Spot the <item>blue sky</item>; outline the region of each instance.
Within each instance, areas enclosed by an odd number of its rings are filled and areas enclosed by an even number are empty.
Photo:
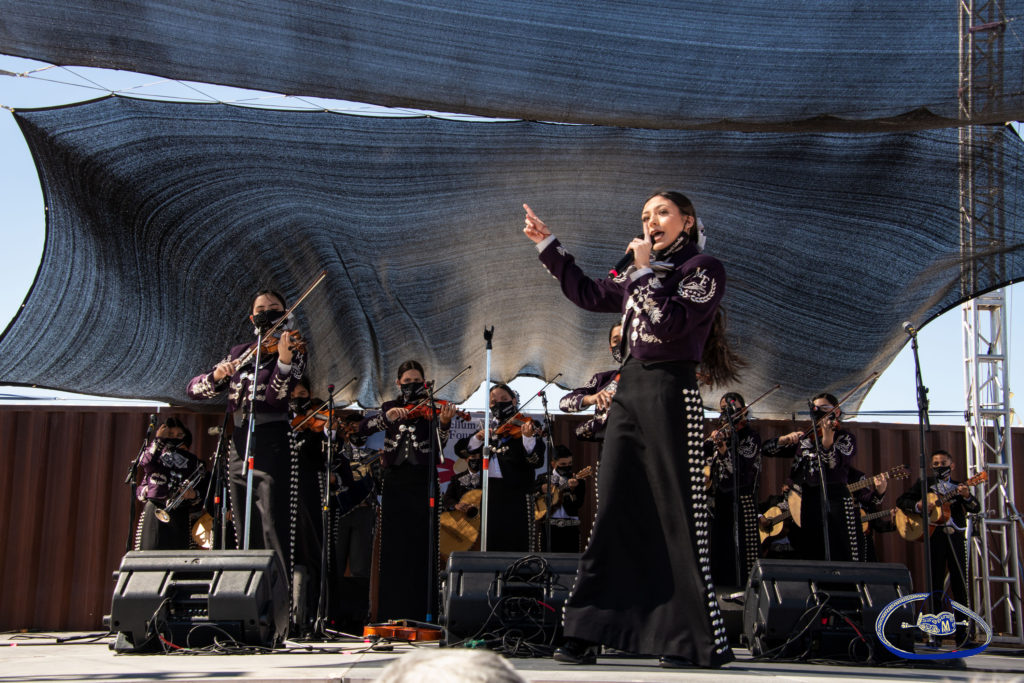
[[[9,109],[41,107],[94,98],[106,94],[107,89],[127,90],[139,95],[203,99],[206,92],[221,100],[257,98],[263,106],[308,107],[309,103],[342,111],[371,111],[386,115],[404,115],[403,110],[388,110],[360,104],[328,101],[317,98],[283,98],[276,95],[199,84],[183,85],[152,76],[86,68],[64,69],[55,67],[33,73],[31,77],[0,76],[0,142],[0,206],[4,207],[0,220],[0,233],[4,238],[6,257],[0,276],[0,327],[6,326],[24,300],[38,267],[44,243],[44,216],[41,189],[28,149]],[[962,424],[964,407],[962,333],[960,309],[954,309],[923,327],[919,336],[924,381],[929,388],[933,423]],[[863,415],[862,420],[890,422],[912,422],[917,420],[913,362],[908,344],[884,372],[861,407],[862,413],[885,411],[905,414]],[[1024,361],[1014,363],[1017,352],[1022,349],[1017,330],[1024,331],[1017,299],[1024,296],[1023,284],[1009,288],[1009,313],[1010,387],[1024,387]],[[0,70],[19,73],[47,67],[41,63],[0,55]],[[519,392],[526,397],[540,388],[541,382],[523,381]],[[471,410],[482,406],[482,391],[469,402]],[[32,393],[21,390],[0,388],[0,394]],[[556,406],[560,389],[548,393]]]

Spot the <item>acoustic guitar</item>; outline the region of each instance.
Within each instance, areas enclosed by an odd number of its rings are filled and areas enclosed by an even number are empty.
[[[904,464],[899,464],[884,472],[857,481],[847,485],[848,490],[852,493],[864,488],[875,486],[874,481],[877,477],[883,480],[892,480],[905,479],[910,475]],[[790,513],[793,519],[798,526],[802,526],[801,521],[801,517],[802,495],[794,489],[790,491],[788,498]]]
[[[933,533],[936,528],[944,526],[950,518],[950,502],[957,494],[956,488],[948,493],[941,496],[929,491],[928,498],[928,503],[935,506],[929,513],[929,534]],[[908,541],[920,541],[923,537],[923,526],[920,514],[909,515],[901,509],[897,509],[895,523],[898,531],[903,538]],[[988,480],[987,471],[982,471],[961,484],[971,487]]]
[[[440,527],[439,546],[442,562],[446,563],[451,552],[473,549],[479,539],[480,531],[480,509],[482,501],[482,489],[476,488],[468,491],[460,498],[459,503],[464,503],[472,507],[465,511],[453,509],[440,514]]]
[[[787,520],[792,519],[799,527],[801,523],[801,510],[802,498],[800,493],[792,488],[787,499],[789,510],[784,512],[779,506],[774,506],[765,511],[764,516],[767,521],[759,526],[758,530],[761,543],[770,538],[777,537],[782,531]],[[873,486],[876,476],[888,480],[906,479],[910,474],[904,465],[899,464],[880,474],[863,479],[848,485],[848,490],[852,493],[868,486]]]
[[[534,521],[541,521],[547,513],[547,493],[540,491],[534,494]],[[555,507],[560,503],[562,495],[570,489],[567,485],[554,489],[551,493],[551,506]],[[578,480],[584,480],[593,474],[593,468],[588,465],[571,477]]]

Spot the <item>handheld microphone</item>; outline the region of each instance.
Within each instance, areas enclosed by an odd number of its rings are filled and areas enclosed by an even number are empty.
[[[609,270],[609,274],[613,277],[616,277],[633,263],[634,255],[632,251],[627,251],[613,267]],[[642,234],[637,235],[637,239],[643,239],[644,235]]]
[[[902,325],[902,328],[909,336],[914,337],[917,335],[918,330],[912,326],[912,325],[909,321],[905,321]]]

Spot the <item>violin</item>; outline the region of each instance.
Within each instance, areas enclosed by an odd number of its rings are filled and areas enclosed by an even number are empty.
[[[439,413],[444,408],[453,404],[450,402],[438,399],[434,399],[432,407],[429,400],[425,400],[419,403],[402,406],[408,413],[405,419],[431,419],[435,411]],[[456,409],[455,416],[467,422],[472,419],[468,412]]]
[[[280,339],[280,334],[273,334],[268,336],[262,341],[261,352],[265,354],[273,354],[277,353]],[[306,351],[306,342],[298,331],[294,330],[290,330],[290,339],[292,343],[292,351],[303,353]]]
[[[544,436],[544,430],[535,420],[521,413],[516,413],[495,430],[494,434],[499,437],[521,438],[523,435],[523,428],[528,424],[533,427],[535,437],[540,437]]]
[[[330,421],[330,416],[327,410],[321,410],[314,412],[297,416],[291,420],[291,430],[296,431],[303,431],[322,432]],[[334,427],[340,440],[344,440],[348,438],[358,430],[359,422],[345,420],[340,416],[335,415]]]
[[[443,630],[438,626],[405,620],[393,620],[386,623],[365,625],[363,633],[364,637],[370,637],[374,636],[387,640],[411,642],[416,641],[438,641],[442,639]]]

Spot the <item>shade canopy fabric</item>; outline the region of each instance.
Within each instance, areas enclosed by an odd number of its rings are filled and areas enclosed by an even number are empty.
[[[584,313],[565,300],[521,232],[524,200],[546,221],[589,273],[604,274],[639,229],[642,202],[658,186],[677,186],[689,195],[708,228],[708,251],[723,260],[730,278],[725,299],[732,342],[749,363],[738,388],[750,398],[781,382],[758,414],[784,416],[803,408],[808,397],[824,389],[841,394],[887,364],[906,341],[902,321],[923,322],[972,295],[1022,277],[1019,191],[1005,193],[1005,231],[978,253],[962,254],[958,226],[958,142],[955,130],[847,135],[646,130],[523,122],[486,123],[420,118],[398,119],[107,98],[88,103],[15,114],[40,172],[47,209],[47,234],[41,268],[23,309],[0,340],[0,380],[112,396],[159,399],[184,404],[187,379],[212,368],[230,346],[253,335],[245,318],[252,293],[267,286],[292,299],[323,269],[328,277],[297,310],[298,325],[309,339],[315,389],[359,379],[342,397],[372,406],[393,395],[396,367],[416,357],[439,383],[471,364],[473,368],[440,393],[445,398],[463,400],[484,380],[484,327],[494,325],[493,380],[529,373],[575,387],[611,365],[606,331],[618,316]],[[1020,178],[1021,140],[1007,128],[993,149],[1009,178]],[[963,289],[965,271],[977,274],[969,290]]]
[[[978,56],[993,52],[989,40],[1001,38],[1001,58],[979,77],[1000,95],[970,115],[973,124],[1021,119],[1024,112],[1024,44],[1013,20],[1024,14],[1024,0],[988,3],[989,16],[960,27],[958,1],[898,3],[803,0],[632,1],[509,0],[217,0],[75,0],[31,2],[0,0],[0,52],[59,64],[104,67],[289,94],[330,97],[382,105],[522,119],[635,127],[794,131],[914,129],[950,125],[965,118],[958,109],[958,53],[960,32],[976,43]]]

